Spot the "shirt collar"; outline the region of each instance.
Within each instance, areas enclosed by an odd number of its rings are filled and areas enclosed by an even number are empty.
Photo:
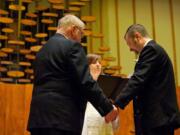
[[[144,45],[144,48],[152,39],[149,38],[149,40],[148,38]]]

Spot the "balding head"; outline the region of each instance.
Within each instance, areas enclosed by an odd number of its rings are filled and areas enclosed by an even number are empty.
[[[129,45],[130,50],[135,52],[137,53],[141,52],[141,51],[144,47],[145,43],[150,40],[151,40],[144,26],[140,24],[134,24],[130,26],[127,30],[125,34],[124,39],[126,40],[128,47]]]
[[[149,36],[149,35],[144,26],[140,24],[134,24],[130,26],[127,30],[125,34],[124,38],[127,36],[133,38],[134,38],[136,32],[140,33],[142,36],[143,37],[148,38]]]
[[[82,29],[86,28],[85,27],[84,21],[83,23],[79,18],[74,15],[68,14],[70,15],[67,15],[63,17],[60,19],[59,18],[58,27],[65,27],[72,26],[73,25],[78,27]]]
[[[77,42],[81,42],[81,39],[83,35],[83,30],[85,27],[85,26],[84,22],[79,19],[79,18],[74,15],[69,15],[71,14],[67,15],[63,17],[59,20],[58,25],[57,33],[59,33],[65,36],[66,38],[77,41]]]

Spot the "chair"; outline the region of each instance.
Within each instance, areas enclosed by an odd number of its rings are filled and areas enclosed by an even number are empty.
[[[29,49],[31,49],[31,51],[37,53],[42,47],[42,45],[35,45],[37,46],[33,46]]]
[[[9,15],[8,11],[1,9],[0,10],[0,16],[8,16]]]
[[[87,23],[95,22],[96,21],[96,17],[94,16],[81,16],[81,20]]]
[[[11,77],[11,78],[15,79],[16,84],[17,83],[17,79],[24,76],[24,72],[17,70],[12,70],[7,72],[7,76]]]
[[[7,17],[0,17],[0,23],[9,24],[14,22],[15,21],[11,18]]]
[[[1,77],[0,80],[0,82],[11,83],[15,82],[14,81],[13,78],[7,77]]]

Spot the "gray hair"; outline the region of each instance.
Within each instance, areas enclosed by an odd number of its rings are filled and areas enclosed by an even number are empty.
[[[130,26],[127,30],[124,36],[124,39],[128,34],[128,36],[133,38],[134,37],[134,33],[137,32],[138,32],[144,37],[149,37],[149,35],[147,31],[143,25],[139,24],[134,24]]]
[[[79,19],[79,18],[74,15],[69,14],[67,15],[66,15],[60,19],[59,19],[58,23],[58,27],[66,27],[74,25],[82,29],[86,28],[85,27],[85,26],[84,22]]]

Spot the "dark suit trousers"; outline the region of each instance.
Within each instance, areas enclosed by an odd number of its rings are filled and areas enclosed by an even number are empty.
[[[69,131],[62,130],[58,129],[50,128],[38,128],[34,129],[31,129],[30,133],[31,131],[31,135],[82,135],[80,133],[76,133]]]
[[[143,135],[174,135],[174,129],[170,127],[166,126],[161,126],[163,127],[154,128],[148,131],[143,133]]]

